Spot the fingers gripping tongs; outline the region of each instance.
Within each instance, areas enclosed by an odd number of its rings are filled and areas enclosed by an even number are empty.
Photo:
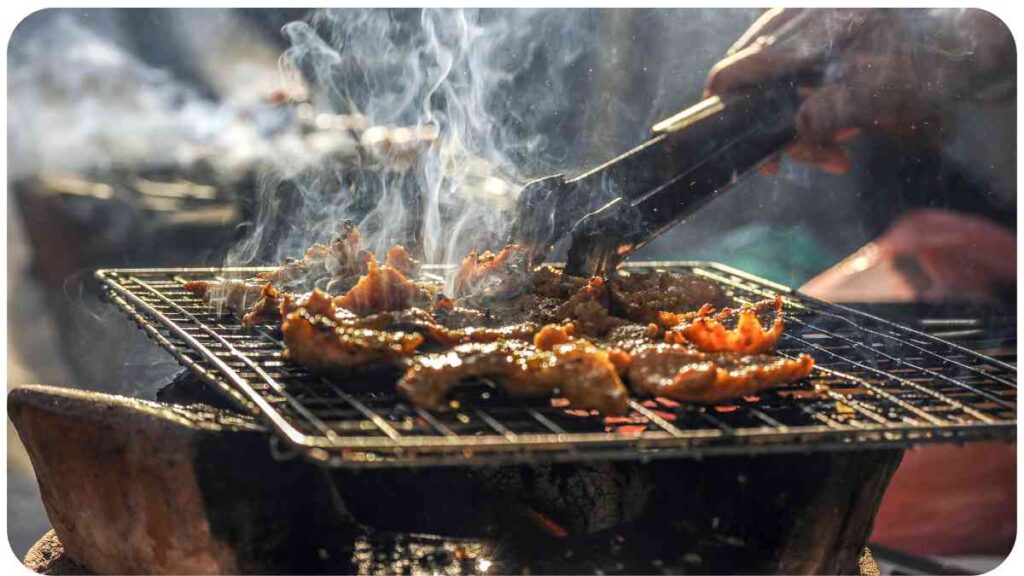
[[[778,80],[769,85],[751,86],[723,96],[712,96],[654,125],[651,139],[618,157],[569,180],[560,174],[532,181],[521,190],[509,241],[526,248],[533,265],[543,263],[563,233],[571,233],[566,272],[580,277],[611,272],[622,259],[686,217],[733,184],[793,139],[800,98],[795,80]]]

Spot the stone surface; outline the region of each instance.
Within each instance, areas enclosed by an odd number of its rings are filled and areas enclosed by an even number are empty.
[[[540,465],[491,468],[451,467],[405,469],[325,470],[301,458],[275,459],[269,433],[248,417],[203,405],[166,405],[67,389],[23,387],[9,393],[9,413],[32,460],[49,517],[68,557],[97,573],[332,573],[413,571],[478,572],[473,562],[486,560],[502,573],[674,572],[679,573],[855,573],[878,503],[902,453],[894,450],[723,457],[698,460]],[[176,394],[176,400],[188,402],[188,394]],[[436,534],[432,539],[410,534]]]
[[[198,407],[187,409],[68,389],[26,386],[10,392],[8,410],[33,463],[46,510],[54,529],[69,556],[97,573],[233,573],[268,570],[285,561],[277,554],[303,548],[293,543],[303,538],[302,528],[317,529],[317,515],[302,497],[310,492],[296,487],[314,488],[323,477],[313,466],[302,461],[280,464],[270,458],[267,436],[259,426],[236,415]],[[288,499],[268,498],[267,494],[291,493]]]
[[[53,530],[50,530],[28,550],[23,561],[26,567],[35,572],[42,574],[62,575],[67,574],[91,574],[86,568],[76,563],[67,556],[61,543]]]

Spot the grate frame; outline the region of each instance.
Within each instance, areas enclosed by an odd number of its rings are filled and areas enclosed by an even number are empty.
[[[829,304],[725,265],[706,262],[638,262],[625,265],[628,270],[665,270],[692,273],[719,284],[731,297],[742,302],[781,295],[786,303],[787,329],[778,349],[781,355],[811,354],[818,363],[811,377],[788,387],[714,407],[691,406],[660,399],[630,399],[630,415],[611,419],[570,410],[555,401],[517,403],[493,400],[483,393],[446,410],[425,410],[408,406],[395,397],[392,386],[362,388],[354,379],[344,382],[314,376],[281,358],[283,343],[272,327],[243,327],[235,316],[220,313],[182,289],[185,280],[247,277],[270,268],[199,268],[109,269],[96,272],[105,295],[182,364],[244,409],[263,418],[276,432],[275,447],[284,458],[297,452],[328,466],[362,467],[478,464],[633,459],[826,450],[905,447],[920,443],[1016,440],[1016,366],[935,337],[844,306]],[[443,273],[443,267],[424,267],[426,275]]]

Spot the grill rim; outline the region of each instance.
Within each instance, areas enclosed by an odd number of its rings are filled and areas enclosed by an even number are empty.
[[[1016,439],[1016,419],[953,424],[936,419],[932,424],[888,423],[869,426],[835,428],[827,425],[730,428],[683,430],[661,419],[631,397],[630,406],[660,427],[637,436],[600,432],[571,432],[544,434],[514,434],[415,436],[403,436],[362,403],[336,386],[330,387],[375,424],[385,436],[340,436],[327,429],[320,436],[303,433],[254,389],[250,382],[222,359],[227,356],[239,359],[260,375],[262,368],[213,329],[169,297],[136,277],[162,275],[165,280],[189,274],[201,274],[240,278],[272,267],[202,268],[141,268],[105,269],[95,272],[106,297],[130,316],[154,340],[191,371],[245,409],[267,419],[286,446],[278,452],[297,451],[316,461],[334,466],[371,467],[397,465],[469,464],[664,458],[736,454],[903,447],[920,443]],[[732,275],[753,284],[739,288],[764,296],[787,295],[787,304],[842,312],[834,315],[863,330],[851,317],[871,321],[1016,373],[1015,366],[917,330],[846,306],[822,302],[781,285],[720,263],[691,261],[657,261],[625,263],[624,269],[684,269],[728,285],[730,281],[702,271]],[[229,351],[220,355],[192,336],[178,323],[120,283],[121,276],[171,304]],[[192,351],[204,357],[223,377],[191,358],[154,325],[154,321],[170,331]],[[905,382],[932,392],[949,404],[963,404],[927,387]],[[424,272],[442,272],[449,266],[424,266]],[[282,388],[277,391],[301,408],[306,409]],[[1013,402],[995,400],[1016,411],[1015,392]],[[282,385],[264,372],[265,382]],[[1004,380],[1000,383],[1016,388],[1015,376],[1012,382]],[[273,339],[263,331],[262,337]]]

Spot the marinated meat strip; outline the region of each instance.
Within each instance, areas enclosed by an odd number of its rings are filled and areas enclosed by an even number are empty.
[[[454,300],[440,293],[436,298],[431,310],[434,317],[438,322],[446,327],[454,329],[488,325],[490,319],[487,314],[479,310],[458,305]]]
[[[420,262],[412,258],[402,245],[396,245],[387,252],[384,265],[393,268],[408,277],[414,277],[419,274],[420,268]]]
[[[757,354],[769,352],[775,349],[784,329],[784,321],[782,317],[782,301],[780,296],[775,299],[763,301],[756,304],[743,306],[737,314],[735,310],[727,308],[713,318],[708,314],[695,318],[691,323],[676,327],[665,333],[665,341],[680,344],[688,343],[703,351],[712,352],[732,352],[748,354]],[[769,307],[775,307],[776,317],[770,329],[765,330],[758,317],[759,312]],[[724,326],[721,321],[737,316],[736,327],[730,330]]]
[[[457,329],[450,328],[440,323],[431,313],[419,308],[409,308],[402,310],[390,311],[359,317],[355,316],[337,320],[338,326],[349,328],[361,328],[385,331],[400,331],[419,334],[434,343],[446,348],[465,343],[483,343],[501,340],[510,340],[531,341],[540,326],[529,322],[496,327],[473,326]]]
[[[654,272],[642,273],[631,272],[614,275],[609,282],[612,300],[620,315],[633,321],[646,324],[657,321],[660,312],[681,313],[693,311],[708,303],[716,305],[724,303],[725,296],[718,286],[698,276],[673,272]]]
[[[533,339],[539,328],[537,324],[530,322],[525,322],[499,327],[468,327],[460,329],[450,329],[436,323],[428,333],[432,340],[446,346],[452,346],[468,343],[486,343],[507,340],[515,340],[528,342]]]
[[[464,259],[455,275],[453,284],[455,296],[479,295],[491,298],[509,298],[522,293],[531,287],[531,275],[525,250],[516,245],[508,245],[496,254],[488,251],[479,254],[474,250]]]
[[[815,362],[809,355],[802,355],[795,359],[762,354],[752,355],[729,353],[709,354],[674,344],[662,343],[644,346],[633,351],[627,377],[631,390],[642,395],[661,396],[684,402],[715,404],[794,382],[810,375]]]
[[[374,366],[405,366],[418,346],[423,342],[423,336],[414,332],[387,331],[343,326],[335,318],[330,307],[318,303],[308,307],[301,307],[286,316],[282,325],[282,330],[288,358],[314,372],[325,374],[343,374],[354,368]]]
[[[613,329],[628,324],[628,320],[613,316],[609,310],[610,296],[606,281],[596,276],[575,293],[557,309],[555,314],[558,320],[573,320],[581,334],[592,337],[599,337]]]
[[[253,279],[186,283],[187,291],[243,316],[243,324],[282,323],[287,357],[317,373],[345,375],[355,368],[381,364],[407,370],[398,384],[400,393],[418,406],[441,406],[453,386],[478,377],[494,381],[512,397],[565,396],[574,407],[618,415],[628,408],[626,381],[635,394],[662,396],[685,402],[716,403],[793,382],[810,374],[814,364],[809,356],[790,359],[772,355],[784,328],[781,298],[717,310],[726,298],[717,286],[693,275],[657,272],[588,279],[567,276],[550,266],[527,271],[523,250],[511,245],[496,253],[469,254],[453,277],[455,299],[442,295],[438,284],[413,280],[420,266],[400,245],[388,251],[383,266],[362,245],[357,229],[348,226],[328,245],[313,245],[303,258]],[[286,287],[308,286],[312,277],[342,292],[315,289],[299,296]],[[775,320],[765,328],[758,316],[774,309]]]
[[[434,314],[420,308],[409,308],[359,316],[337,305],[338,300],[318,289],[303,298],[295,299],[289,295],[282,296],[278,314],[285,315],[302,308],[313,314],[317,314],[333,319],[336,326],[345,329],[364,329],[393,332],[417,333],[437,345],[447,348],[460,344],[477,342],[481,343],[502,340],[517,340],[530,342],[540,327],[533,323],[522,323],[496,327],[474,326],[457,329],[450,328],[439,322]]]
[[[247,280],[198,280],[184,283],[184,289],[213,306],[219,311],[227,310],[241,316],[253,305],[261,299],[266,283]]]
[[[499,385],[511,397],[544,397],[554,395],[564,396],[574,408],[597,410],[604,414],[622,414],[628,409],[628,393],[608,352],[585,341],[568,342],[556,345],[548,352],[527,343],[512,341],[500,341],[489,343],[462,344],[444,353],[418,356],[397,385],[399,393],[415,405],[423,407],[436,407],[442,405],[449,392],[459,384],[470,379],[488,379]]]
[[[298,289],[307,290],[317,287],[325,288],[330,292],[339,293],[352,286],[359,276],[367,273],[369,262],[374,259],[372,252],[364,249],[358,228],[350,222],[341,222],[341,230],[328,245],[315,244],[308,249],[302,259],[288,261],[277,269],[257,276],[260,280],[271,283],[280,289]]]
[[[379,266],[372,259],[369,263],[367,271],[349,291],[335,299],[335,304],[359,315],[363,315],[406,308],[428,306],[432,299],[432,294],[421,285],[409,279],[398,270],[388,266]]]
[[[242,318],[242,324],[247,325],[270,324],[280,322],[282,318],[281,306],[282,302],[282,295],[273,285],[269,283],[263,286],[259,300],[249,308]]]

